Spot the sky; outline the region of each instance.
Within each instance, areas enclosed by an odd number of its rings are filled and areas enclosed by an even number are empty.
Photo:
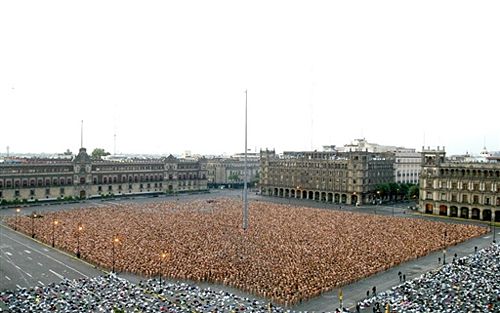
[[[485,144],[490,151],[500,149],[500,1],[181,1],[16,1],[0,1],[0,153],[5,153],[8,145],[11,153],[79,151],[81,120],[85,128],[83,144],[89,151],[99,146],[112,153],[182,154],[186,151],[196,154],[228,154],[244,152],[245,90],[248,96],[248,148],[254,151],[267,148],[282,151],[321,149],[324,144],[342,146],[357,138],[366,138],[369,142],[413,148],[445,146],[448,154],[479,153]]]

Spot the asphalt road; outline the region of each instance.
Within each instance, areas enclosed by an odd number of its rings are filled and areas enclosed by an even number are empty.
[[[43,286],[60,281],[64,278],[74,279],[91,277],[101,275],[102,272],[73,257],[58,251],[22,234],[17,233],[8,228],[0,224],[1,239],[0,244],[0,290],[22,288],[37,286]]]

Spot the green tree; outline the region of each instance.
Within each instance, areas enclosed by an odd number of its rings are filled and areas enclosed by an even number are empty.
[[[409,199],[416,200],[419,198],[419,186],[417,185],[412,185],[409,187],[408,194]]]
[[[110,153],[105,151],[104,149],[100,148],[95,148],[92,153],[92,158],[95,159],[100,159],[104,156],[110,155]]]
[[[241,181],[240,180],[240,178],[238,173],[237,172],[233,172],[228,176],[228,180],[235,182]]]

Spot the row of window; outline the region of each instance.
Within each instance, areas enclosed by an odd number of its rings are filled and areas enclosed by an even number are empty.
[[[447,193],[441,193],[440,196],[440,200],[443,201],[459,202],[463,203],[474,204],[493,205],[500,206],[500,197],[496,197],[495,203],[493,201],[495,198],[493,197],[484,197],[481,202],[481,200],[479,195],[474,195],[470,198],[469,195],[464,194],[460,197],[456,194],[451,194],[451,198],[449,198]],[[427,192],[426,195],[426,199],[429,200],[433,200],[433,196],[432,192]],[[472,200],[472,202],[469,201]]]
[[[4,181],[0,180],[0,189],[4,188],[21,188],[34,187],[53,186],[57,186],[72,185],[72,178],[68,177],[69,178],[56,178],[48,179],[50,178],[34,180],[36,179],[26,180],[14,180],[14,182],[11,180],[6,180],[4,185]]]

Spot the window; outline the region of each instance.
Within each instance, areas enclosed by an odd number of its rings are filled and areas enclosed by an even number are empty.
[[[485,204],[488,205],[490,204],[490,199],[491,198],[487,197],[485,199]]]
[[[63,194],[64,196],[65,190],[64,188],[60,188],[60,193],[62,196]]]
[[[446,193],[441,193],[441,199],[442,201],[446,200]]]
[[[129,187],[128,187],[130,191],[132,188],[132,184],[129,184]]]
[[[36,190],[32,189],[30,191],[30,196],[34,196],[35,195],[35,191]]]
[[[20,195],[20,194],[19,190],[15,190],[15,197],[19,197]]]
[[[468,198],[467,195],[462,195],[462,203],[467,203],[468,202]]]
[[[452,194],[452,198],[451,196],[452,200],[452,202],[457,202],[457,195],[456,194]]]
[[[3,196],[3,192],[1,190],[0,192],[0,198],[4,197]]]
[[[109,185],[108,187],[108,191],[112,191],[112,185]]]
[[[432,200],[432,193],[431,192],[427,192],[426,197],[426,199],[431,200]]]
[[[475,195],[473,197],[473,202],[474,204],[478,204],[479,202],[479,196]]]
[[[102,186],[98,186],[98,191],[101,192],[102,192]]]
[[[122,185],[118,185],[118,190],[122,191],[120,190],[122,190]]]
[[[45,191],[45,195],[50,195],[50,188],[46,188]]]

